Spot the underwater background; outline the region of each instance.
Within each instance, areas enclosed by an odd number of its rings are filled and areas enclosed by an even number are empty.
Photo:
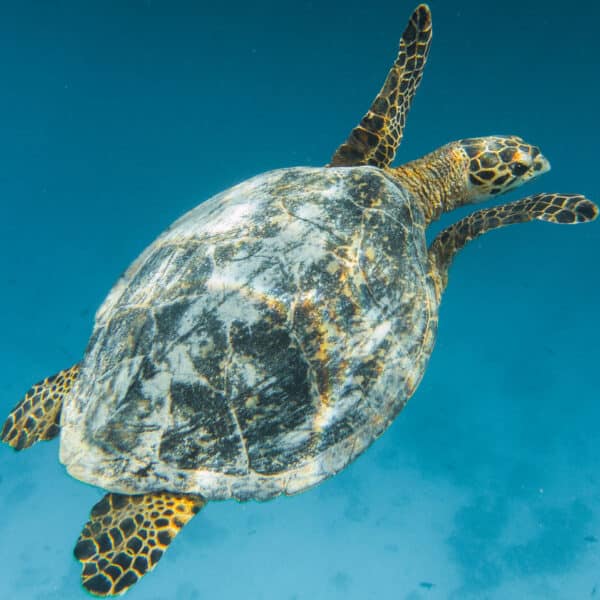
[[[212,503],[185,528],[156,570],[128,592],[128,599],[251,600],[600,598],[600,406],[599,381],[600,222],[574,228],[535,223],[503,229],[472,242],[456,259],[442,306],[438,342],[421,386],[387,433],[345,471],[305,494],[264,503]],[[91,330],[94,312],[123,269],[176,217],[219,191],[260,172],[289,165],[324,165],[368,108],[395,57],[398,41],[416,1],[234,2],[25,0],[0,3],[0,206],[0,410],[3,419],[31,384],[80,360]],[[600,6],[596,1],[432,1],[434,36],[428,66],[411,110],[397,162],[405,162],[456,138],[513,133],[539,145],[554,167],[544,178],[501,198],[503,202],[538,191],[580,192],[600,202],[599,122]],[[19,454],[0,446],[0,599],[85,599],[72,549],[91,508],[104,492],[71,479],[58,461],[56,439]],[[434,232],[474,209],[468,208],[443,217]]]

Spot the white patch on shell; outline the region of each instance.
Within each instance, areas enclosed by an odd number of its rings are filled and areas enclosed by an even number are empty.
[[[321,196],[327,199],[339,197],[340,194],[343,193],[342,179],[340,179],[334,183],[330,184],[327,188],[321,190]]]
[[[325,430],[346,416],[347,411],[357,404],[361,398],[361,392],[357,390],[352,393],[348,394],[343,398],[339,398],[334,405],[323,404],[317,413],[314,420],[314,427],[318,430]]]
[[[256,203],[244,203],[232,206],[229,210],[221,212],[214,218],[210,224],[210,228],[211,232],[216,234],[220,233],[224,233],[239,227],[243,227],[244,221],[254,213],[256,208]]]
[[[248,275],[243,271],[249,267],[248,262],[241,261],[227,264],[223,268],[215,269],[206,284],[208,290],[214,294],[216,298],[223,298],[216,308],[218,319],[224,323],[230,323],[236,320],[243,321],[249,325],[256,323],[261,317],[260,312],[252,302],[240,302],[240,297],[236,294],[227,295],[229,292],[236,291],[243,293],[243,288],[240,287],[240,282]],[[207,306],[205,301],[203,307]]]
[[[311,223],[319,226],[328,221],[321,206],[311,202],[307,202],[294,211],[294,215],[298,217],[290,221],[280,234],[280,239],[286,243],[291,242],[297,242],[298,239],[309,238],[311,243],[302,245],[297,251],[296,262],[291,263],[297,265],[304,265],[321,261],[326,256],[326,234],[320,234],[311,227]],[[331,186],[337,189],[338,186]]]
[[[159,372],[152,378],[143,380],[142,390],[145,396],[146,397],[162,404],[168,396],[172,377],[169,373],[163,372]]]
[[[169,352],[166,357],[169,368],[169,372],[178,374],[176,378],[178,382],[192,384],[197,383],[199,376],[190,357],[189,350],[189,346],[182,344],[176,344]]]
[[[124,361],[123,368],[117,370],[117,374],[114,380],[114,384],[113,393],[116,398],[120,399],[124,398],[130,386],[134,374],[139,370],[142,360],[142,358],[138,356]],[[98,410],[102,410],[106,405],[103,403],[98,403]],[[95,420],[101,422],[102,422],[97,415]]]
[[[299,208],[296,212],[297,216],[301,219],[311,221],[317,223],[322,223],[324,215],[321,207],[311,203],[307,203],[299,207]]]
[[[360,354],[368,355],[373,354],[377,348],[384,340],[391,328],[391,324],[389,320],[385,320],[377,325],[370,331],[369,336],[365,336],[365,340],[359,347]]]
[[[254,388],[257,384],[261,378],[259,372],[251,362],[248,361],[244,363],[237,365],[237,370],[240,376],[243,381],[246,388]],[[232,390],[233,394],[238,392],[233,385],[234,389]],[[269,378],[269,382],[273,380],[273,378]]]
[[[265,184],[261,175],[247,181],[243,182],[203,203],[189,211],[173,223],[171,227],[158,238],[157,242],[176,240],[184,240],[198,238],[208,233],[209,235],[224,234],[245,229],[247,224],[255,214],[260,214],[263,198],[258,189]]]

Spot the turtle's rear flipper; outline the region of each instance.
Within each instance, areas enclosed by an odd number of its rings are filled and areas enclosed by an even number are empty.
[[[157,492],[143,495],[125,495],[110,493],[95,505],[74,549],[74,555],[82,564],[82,583],[90,593],[100,596],[120,595],[139,580],[143,575],[153,569],[170,543],[180,530],[204,505],[205,501],[201,496],[174,494],[167,492]]]
[[[70,390],[79,372],[79,365],[77,364],[70,368],[62,371],[34,385],[12,411],[5,422],[0,435],[2,440],[17,450],[24,449],[41,440],[49,440],[55,437],[59,431],[60,416],[63,399]]]
[[[510,224],[527,222],[536,219],[561,224],[575,224],[592,221],[598,216],[598,207],[582,195],[540,193],[517,201],[475,212],[442,231],[434,240],[430,246],[429,253],[431,274],[436,284],[437,291],[439,296],[447,284],[448,270],[456,253],[472,240],[488,231]]]

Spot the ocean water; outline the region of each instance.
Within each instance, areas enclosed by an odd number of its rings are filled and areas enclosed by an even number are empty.
[[[237,598],[276,600],[582,599],[600,597],[600,421],[599,370],[600,228],[599,222],[571,228],[536,223],[503,229],[474,241],[456,258],[442,306],[438,342],[422,384],[393,425],[366,453],[339,475],[303,495],[262,503],[211,503],[181,533],[155,571],[129,591],[130,600]],[[0,132],[0,193],[2,213],[0,244],[0,412],[6,415],[31,384],[79,360],[91,330],[94,312],[123,269],[176,217],[217,192],[264,170],[293,165],[323,165],[365,112],[392,62],[413,2],[237,2],[216,4],[176,1],[87,2],[27,0],[0,4]],[[600,202],[599,136],[600,8],[591,0],[576,3],[505,0],[497,3],[432,1],[434,37],[429,63],[411,112],[397,162],[407,161],[456,138],[511,132],[541,146],[554,168],[541,179],[502,198],[503,202],[537,191],[581,192]],[[0,599],[84,599],[72,548],[100,490],[71,479],[57,460],[57,440],[18,453],[0,446]],[[467,214],[468,209],[444,216],[433,232]]]

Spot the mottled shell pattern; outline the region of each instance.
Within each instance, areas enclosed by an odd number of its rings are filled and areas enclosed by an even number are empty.
[[[262,174],[216,196],[187,213],[148,247],[117,283],[96,315],[96,323],[73,392],[66,398],[62,413],[60,458],[74,477],[118,493],[142,493],[164,489],[216,499],[262,499],[299,492],[338,472],[372,443],[389,425],[418,385],[433,347],[437,326],[438,303],[428,274],[424,216],[412,197],[380,169],[365,166],[348,168],[289,168]]]

